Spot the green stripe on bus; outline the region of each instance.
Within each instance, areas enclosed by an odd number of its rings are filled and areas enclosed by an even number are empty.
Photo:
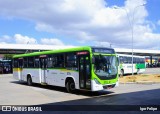
[[[143,64],[136,64],[136,69],[145,69],[145,64],[141,63]]]

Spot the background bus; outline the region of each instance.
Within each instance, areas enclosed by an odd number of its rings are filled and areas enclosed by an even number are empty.
[[[0,74],[5,74],[12,73],[12,61],[10,60],[0,60]]]
[[[122,77],[124,74],[131,74],[132,72],[132,55],[120,54],[118,54],[119,60],[119,73]],[[139,56],[137,56],[133,55],[133,73],[141,73],[145,71],[146,66],[145,61],[145,57]]]
[[[76,89],[79,89],[93,91],[97,91],[115,87],[115,85],[118,85],[118,60],[115,53],[114,49],[108,48],[86,47],[79,47],[75,48],[65,49],[46,51],[42,52],[38,52],[26,54],[17,55],[13,57],[13,75],[15,79],[22,81],[27,81],[28,85],[32,85],[32,83],[40,83],[44,84],[57,86],[66,87],[66,88],[68,92],[72,92]]]

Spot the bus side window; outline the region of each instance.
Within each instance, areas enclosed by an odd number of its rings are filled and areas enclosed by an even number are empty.
[[[123,58],[122,56],[119,56],[119,63],[122,64],[124,63]]]
[[[28,57],[28,67],[33,68],[34,66],[34,57]]]
[[[127,57],[127,63],[130,64],[132,63],[132,57]]]
[[[23,62],[23,63],[24,66],[22,67],[27,68],[28,66],[28,58],[26,57],[24,57]]]
[[[40,62],[39,57],[35,57],[34,62],[34,66],[35,68],[39,68],[40,66]]]
[[[86,70],[88,78],[90,78],[91,73],[90,72],[90,64],[89,57],[84,58],[86,59]]]
[[[47,62],[47,68],[52,68],[53,66],[53,57],[50,55],[49,55],[46,62]]]
[[[52,58],[52,67],[54,68],[55,67],[57,63],[56,64],[56,59],[57,59],[55,55],[53,55]]]
[[[63,68],[64,66],[64,54],[60,54],[56,57],[58,57],[57,63],[58,67]]]
[[[55,68],[64,68],[64,54],[56,54],[58,55],[53,55],[52,60],[52,66]]]
[[[140,64],[141,63],[141,59],[139,58],[137,58],[137,64]]]
[[[18,59],[14,59],[13,62],[13,66],[14,68],[18,68]]]
[[[78,69],[77,64],[77,57],[76,53],[67,53],[66,56],[66,68],[74,70],[77,70]]]
[[[133,58],[133,63],[136,64],[137,62],[137,60],[134,56]]]
[[[145,62],[144,58],[140,58],[140,59],[141,62],[139,62],[144,64]]]
[[[19,58],[18,61],[18,66],[19,68],[23,68],[23,58]]]
[[[123,57],[123,61],[124,63],[128,63],[127,57]]]

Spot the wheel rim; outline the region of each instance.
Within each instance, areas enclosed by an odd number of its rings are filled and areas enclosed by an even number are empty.
[[[70,88],[71,90],[75,90],[75,85],[72,81],[70,84]]]
[[[31,85],[31,78],[29,78],[28,81],[28,85]]]
[[[121,70],[121,76],[123,76],[123,70]]]

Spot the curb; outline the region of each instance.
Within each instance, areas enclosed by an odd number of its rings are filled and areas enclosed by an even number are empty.
[[[137,82],[131,82],[121,83],[120,81],[120,84],[160,84],[160,82],[156,82],[148,81],[139,81]]]
[[[140,84],[155,84],[160,83],[160,82],[156,82],[148,81],[139,81],[135,83]]]
[[[136,84],[136,82],[125,82],[127,83],[118,82],[121,84]]]

